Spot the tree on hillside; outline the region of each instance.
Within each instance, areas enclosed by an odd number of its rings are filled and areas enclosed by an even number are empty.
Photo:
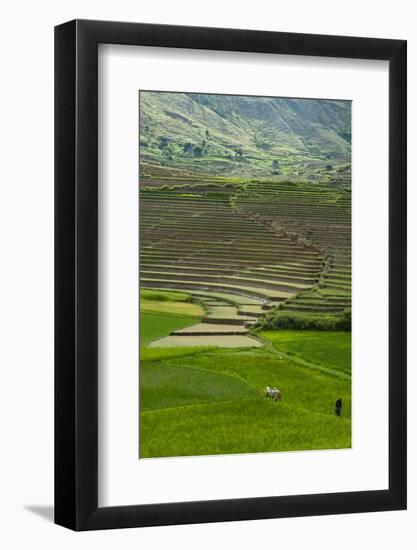
[[[167,137],[163,136],[162,135],[159,139],[159,143],[158,146],[161,150],[162,149],[167,146],[169,141]]]
[[[209,131],[207,128],[205,132],[206,137],[207,141],[209,138]]]
[[[184,153],[191,154],[193,153],[193,146],[190,142],[186,142],[188,143],[183,144],[183,149]]]

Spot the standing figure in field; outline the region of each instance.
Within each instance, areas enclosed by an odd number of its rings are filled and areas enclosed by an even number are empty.
[[[342,400],[340,397],[335,403],[334,411],[336,415],[340,417],[342,413]]]
[[[278,388],[271,388],[267,386],[264,391],[265,398],[266,397],[270,397],[277,401],[281,399],[281,394]]]

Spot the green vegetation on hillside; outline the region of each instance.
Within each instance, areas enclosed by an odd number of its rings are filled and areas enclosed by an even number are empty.
[[[254,327],[255,329],[268,330],[284,330],[288,329],[292,330],[315,331],[351,331],[351,310],[347,309],[341,313],[330,315],[326,313],[316,313],[312,312],[308,313],[297,311],[288,311],[284,309],[274,309],[258,320]]]
[[[255,177],[327,179],[349,175],[351,147],[350,101],[316,100],[161,92],[145,92],[140,93],[141,136],[140,142],[143,176],[147,174],[146,163],[212,174],[235,175],[242,177]]]

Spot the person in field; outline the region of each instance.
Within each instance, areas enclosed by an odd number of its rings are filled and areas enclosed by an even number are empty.
[[[270,397],[277,401],[281,399],[281,394],[278,388],[271,388],[267,386],[264,391],[265,398],[266,397]]]
[[[337,400],[336,400],[335,404],[334,409],[335,414],[340,417],[342,414],[342,409],[343,407],[342,400],[341,398]]]

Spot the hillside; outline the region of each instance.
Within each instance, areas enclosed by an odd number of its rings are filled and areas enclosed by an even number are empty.
[[[347,101],[316,100],[197,94],[154,92],[140,92],[140,150],[142,169],[146,172],[146,165],[158,165],[215,175],[247,177],[257,177],[323,180],[339,178],[350,180],[351,132],[351,103]]]

